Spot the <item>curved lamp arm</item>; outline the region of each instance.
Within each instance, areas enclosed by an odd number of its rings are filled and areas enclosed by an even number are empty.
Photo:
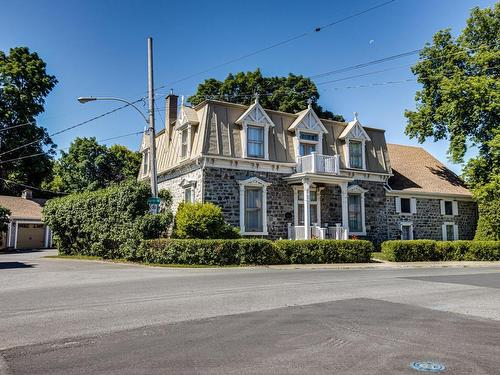
[[[123,102],[132,107],[138,112],[140,113],[147,125],[149,122],[148,118],[145,115],[135,104],[131,102],[121,98],[111,97],[80,97],[76,100],[83,104],[88,102],[100,100],[117,101]]]

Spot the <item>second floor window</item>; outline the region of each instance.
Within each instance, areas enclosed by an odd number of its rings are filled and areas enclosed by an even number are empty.
[[[256,126],[248,126],[247,147],[247,154],[249,157],[253,157],[264,158],[264,128]]]
[[[362,157],[362,142],[352,141],[349,144],[349,167],[352,168],[356,168],[360,169],[363,168]]]
[[[181,137],[181,156],[182,158],[186,158],[188,153],[188,129],[184,129],[182,132]]]
[[[317,151],[318,138],[318,134],[310,133],[301,131],[300,134],[300,139],[299,150],[300,156],[305,156]]]
[[[411,213],[411,203],[410,198],[401,198],[401,213]]]

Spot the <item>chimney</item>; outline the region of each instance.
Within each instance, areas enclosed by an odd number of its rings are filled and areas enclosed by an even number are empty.
[[[172,137],[172,124],[177,118],[178,96],[173,94],[172,89],[170,93],[166,98],[166,109],[165,120],[166,122],[165,127],[165,131],[169,142]]]
[[[22,191],[22,195],[21,196],[23,199],[32,200],[33,198],[32,190],[26,189]]]

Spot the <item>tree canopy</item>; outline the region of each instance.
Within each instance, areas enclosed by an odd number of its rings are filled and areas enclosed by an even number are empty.
[[[422,143],[428,138],[436,140],[449,139],[449,160],[462,164],[468,147],[475,146],[478,150],[478,156],[468,161],[464,169],[464,177],[479,203],[480,218],[476,238],[485,239],[500,239],[500,224],[497,216],[500,211],[500,128],[500,3],[496,3],[492,8],[481,9],[476,7],[472,11],[465,28],[457,38],[453,37],[449,29],[440,31],[434,35],[433,44],[427,44],[420,53],[421,59],[412,69],[422,87],[416,94],[417,107],[415,111],[408,110],[404,113],[408,120],[406,134]]]
[[[290,73],[287,77],[264,77],[259,68],[253,72],[241,72],[234,74],[229,74],[223,82],[213,78],[208,79],[199,85],[196,93],[187,99],[191,104],[196,105],[207,99],[221,100],[235,103],[248,105],[252,103],[256,93],[259,94],[259,101],[264,108],[294,113],[306,109],[308,105],[308,100],[311,100],[313,108],[319,117],[329,119],[340,121],[344,121],[343,117],[332,112],[324,109],[317,103],[320,96],[317,88],[314,82],[307,78],[301,75],[295,75]]]
[[[32,154],[44,154],[39,156],[36,163],[28,158],[0,164],[0,177],[6,179],[38,187],[51,174],[52,160],[56,146],[52,141],[46,129],[35,124],[35,117],[44,111],[45,99],[57,82],[56,78],[46,73],[46,64],[36,53],[32,52],[26,47],[11,48],[8,54],[0,50],[0,154],[14,149],[22,145],[32,142],[29,146],[7,153],[0,158],[4,160],[9,160]],[[0,180],[0,193],[17,194],[22,188],[15,185],[5,184],[4,180]],[[29,124],[24,126],[8,129],[22,124]]]
[[[137,178],[141,161],[141,154],[138,152],[134,152],[121,145],[114,145],[108,148],[104,145],[100,145],[93,136],[92,138],[76,138],[71,144],[68,152],[62,151],[61,158],[54,163],[53,179],[47,187],[54,190],[73,193],[73,192],[92,191],[106,187],[114,183]]]

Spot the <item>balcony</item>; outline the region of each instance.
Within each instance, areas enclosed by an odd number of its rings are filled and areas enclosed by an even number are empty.
[[[333,174],[338,175],[340,170],[339,165],[339,155],[325,155],[314,153],[304,156],[298,158],[297,165],[297,173],[303,173],[307,172],[310,173],[318,173]]]

